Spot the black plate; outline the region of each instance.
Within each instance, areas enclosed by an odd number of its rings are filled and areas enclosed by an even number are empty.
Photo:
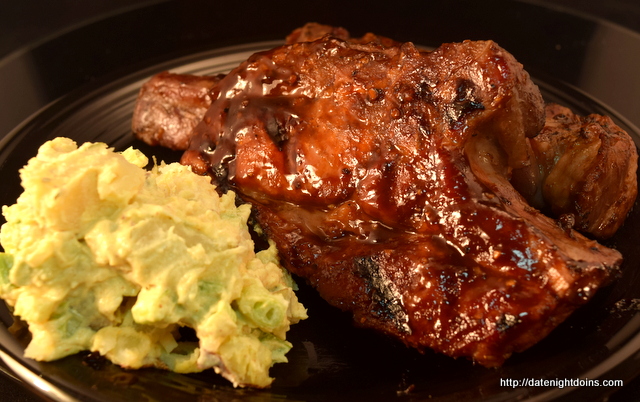
[[[442,0],[403,6],[355,6],[323,2],[323,7],[298,10],[299,2],[259,8],[208,2],[156,2],[115,14],[76,28],[0,61],[0,86],[10,90],[0,93],[1,104],[11,105],[0,117],[0,127],[18,125],[0,140],[1,205],[14,203],[20,191],[18,171],[45,140],[64,135],[79,141],[104,141],[121,150],[132,144],[164,160],[174,161],[180,155],[134,141],[128,129],[137,89],[151,74],[168,69],[185,73],[210,74],[227,71],[253,52],[279,44],[288,32],[310,20],[344,26],[357,35],[369,31],[426,46],[466,39],[493,39],[515,55],[536,80],[547,100],[562,103],[581,113],[595,112],[610,115],[640,143],[640,74],[640,34],[603,21],[577,16],[529,2],[486,2]],[[627,384],[640,373],[640,247],[640,211],[636,207],[622,230],[606,244],[620,250],[625,257],[621,278],[598,294],[544,340],[526,352],[514,356],[501,369],[488,369],[430,353],[420,354],[372,332],[353,328],[348,316],[328,306],[310,289],[303,286],[298,296],[309,309],[310,319],[294,326],[288,336],[294,346],[288,356],[291,363],[277,365],[271,373],[277,378],[270,390],[237,390],[211,372],[187,376],[155,370],[126,371],[109,364],[97,364],[85,355],[72,356],[53,363],[39,363],[21,357],[28,337],[23,333],[13,334],[7,331],[13,320],[5,307],[0,308],[0,358],[24,380],[52,399],[133,400],[340,400],[547,400],[552,399],[583,400],[601,399],[615,391],[616,387],[529,386],[513,388],[504,384],[506,379],[622,380]],[[23,116],[43,107],[30,117]]]

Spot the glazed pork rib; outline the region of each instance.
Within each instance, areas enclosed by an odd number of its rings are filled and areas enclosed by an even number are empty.
[[[566,107],[550,104],[545,108],[546,122],[542,131],[530,141],[535,154],[539,175],[537,183],[537,194],[542,197],[542,204],[550,209],[551,213],[583,233],[588,233],[599,238],[611,237],[623,223],[637,196],[637,181],[636,176],[638,156],[634,142],[628,134],[614,123],[610,117],[593,114],[584,117],[578,116]]]
[[[157,145],[176,150],[185,150],[188,146],[191,133],[211,104],[210,92],[223,76],[196,76],[163,72],[154,76],[142,86],[137,99],[132,120],[132,130],[138,138],[151,145]]]
[[[308,280],[330,304],[352,313],[356,324],[381,331],[421,350],[430,349],[455,357],[466,356],[485,366],[498,366],[514,352],[522,351],[539,341],[611,279],[621,261],[621,255],[552,220],[530,206],[510,182],[513,172],[527,171],[536,160],[531,141],[545,125],[544,104],[537,88],[513,57],[491,41],[446,44],[432,52],[420,52],[411,43],[400,44],[387,40],[353,41],[327,36],[255,54],[212,87],[211,106],[190,136],[190,144],[181,161],[200,173],[211,175],[221,190],[232,189],[254,206],[255,216],[266,234],[277,243],[284,264],[294,273]]]
[[[551,103],[545,106],[545,125],[537,135],[529,140],[533,153],[530,163],[512,173],[510,181],[532,206],[544,210],[546,214],[562,221],[563,225],[600,239],[611,237],[622,225],[637,196],[636,172],[637,168],[637,152],[632,138],[608,117],[594,114],[584,117],[578,116],[566,107]],[[186,151],[194,128],[203,118],[211,103],[210,91],[223,76],[219,75],[214,77],[177,74],[162,72],[152,77],[140,90],[133,117],[132,129],[138,138],[151,145],[158,145],[175,150]],[[294,38],[306,37],[317,32],[313,29],[310,34],[298,33]]]

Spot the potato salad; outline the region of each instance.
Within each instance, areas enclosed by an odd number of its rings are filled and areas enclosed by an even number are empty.
[[[79,146],[69,138],[56,138],[42,145],[37,155],[19,172],[24,190],[15,204],[1,209],[6,221],[0,231],[0,241],[5,252],[0,255],[0,294],[15,314],[28,324],[33,339],[24,352],[28,358],[50,361],[83,351],[97,352],[120,366],[133,369],[152,366],[182,373],[197,372],[212,368],[237,386],[268,387],[273,380],[268,369],[275,363],[288,361],[285,355],[292,346],[285,337],[290,325],[308,317],[306,311],[294,293],[296,286],[289,274],[280,266],[275,245],[256,252],[247,224],[250,205],[237,206],[232,192],[219,196],[209,178],[197,175],[178,163],[160,164],[146,171],[148,160],[140,151],[130,148],[119,154],[102,143],[86,143]],[[181,339],[181,327],[191,327],[198,339]]]

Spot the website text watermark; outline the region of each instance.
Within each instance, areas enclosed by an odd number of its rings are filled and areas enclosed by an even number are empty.
[[[599,380],[601,379],[573,378],[559,378],[553,379],[531,378],[516,379],[506,378],[507,379],[500,378],[500,386],[516,388],[521,387],[554,387],[558,388],[571,387],[621,387],[625,384],[623,380],[607,379]]]

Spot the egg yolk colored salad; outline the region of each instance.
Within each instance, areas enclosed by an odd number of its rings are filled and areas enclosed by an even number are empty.
[[[46,143],[19,173],[24,190],[15,204],[1,209],[6,221],[0,231],[0,241],[4,250],[0,255],[0,295],[18,316],[28,324],[32,339],[25,351],[25,357],[49,361],[87,350],[99,353],[118,365],[129,368],[153,366],[181,373],[197,372],[212,368],[237,386],[267,387],[272,383],[268,370],[273,364],[287,361],[285,355],[293,346],[284,338],[291,325],[307,317],[306,311],[293,292],[296,287],[289,274],[280,266],[275,245],[256,253],[247,225],[250,205],[236,207],[234,192],[219,196],[208,178],[196,175],[188,168],[177,163],[157,165],[150,170],[144,170],[149,161],[140,151],[130,148],[119,154],[102,143],[86,143],[80,146],[68,138],[57,138]],[[198,339],[180,341],[180,327],[192,327]]]

